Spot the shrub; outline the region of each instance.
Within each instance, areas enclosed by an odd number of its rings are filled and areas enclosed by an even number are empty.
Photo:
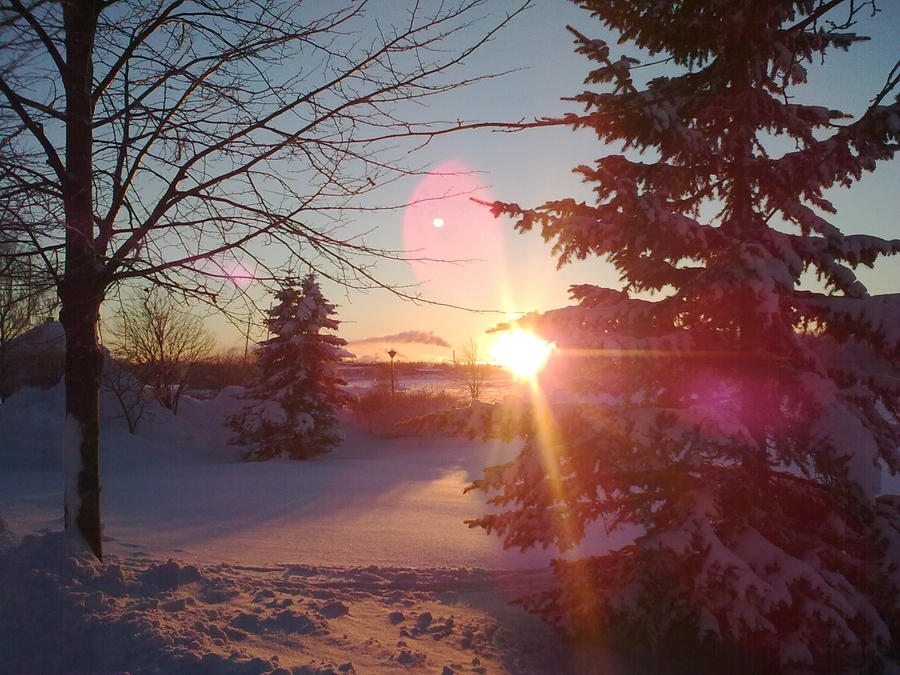
[[[377,386],[360,394],[352,404],[356,420],[370,432],[376,435],[396,435],[396,425],[408,419],[456,407],[466,402],[459,397],[452,395],[445,390],[419,389],[396,391],[392,397],[389,387]]]

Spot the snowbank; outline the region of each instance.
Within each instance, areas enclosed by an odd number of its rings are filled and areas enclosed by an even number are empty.
[[[222,425],[225,417],[241,408],[243,388],[227,387],[212,400],[203,401],[183,396],[177,416],[153,399],[148,400],[135,434],[130,434],[120,407],[113,394],[106,390],[101,391],[101,460],[103,471],[163,462],[188,463],[210,463],[236,461],[240,454],[239,449],[228,444],[232,433]],[[63,382],[48,389],[26,387],[17,392],[0,405],[0,425],[4,438],[0,450],[0,467],[10,470],[54,471],[62,468],[58,439],[63,431],[65,416],[65,396]]]
[[[195,565],[176,562],[113,558],[101,564],[73,546],[61,533],[28,538],[0,558],[0,643],[4,672],[64,673],[217,674],[239,675],[319,673],[470,672],[562,673],[580,671],[575,659],[540,621],[505,603],[509,595],[533,589],[544,580],[526,573],[442,569],[416,570],[397,568],[327,568],[305,565],[250,567],[223,564]]]

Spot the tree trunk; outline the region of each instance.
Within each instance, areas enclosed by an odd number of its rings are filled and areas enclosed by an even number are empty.
[[[77,282],[82,281],[67,274],[62,303],[61,319],[66,335],[65,381],[66,413],[78,426],[80,443],[76,462],[68,458],[66,464],[65,525],[67,530],[76,530],[98,558],[102,559],[100,500],[99,454],[99,394],[102,365],[102,354],[97,340],[96,329],[100,299],[79,291],[86,285]],[[64,452],[74,452],[75,448],[64,448]]]
[[[62,308],[60,317],[66,334],[65,383],[67,416],[77,424],[79,435],[79,450],[65,447],[64,451],[76,456],[66,458],[65,524],[68,531],[76,530],[98,558],[102,558],[100,506],[99,449],[99,396],[102,356],[97,339],[98,314],[103,295],[103,253],[96,250],[93,221],[92,149],[93,87],[92,51],[99,7],[89,0],[63,3],[66,43],[66,68],[64,79],[66,94],[66,174],[63,183],[66,223],[66,249],[65,272],[60,291]]]

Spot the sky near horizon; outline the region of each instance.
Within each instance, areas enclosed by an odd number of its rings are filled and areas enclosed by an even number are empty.
[[[410,258],[437,258],[449,262],[412,260],[379,267],[382,280],[441,304],[411,303],[382,290],[355,292],[323,280],[324,295],[339,305],[340,335],[350,342],[349,349],[361,358],[387,360],[386,350],[394,347],[402,360],[448,359],[473,337],[487,358],[495,336],[484,331],[523,312],[546,310],[568,304],[567,287],[578,282],[616,287],[618,274],[607,263],[594,258],[558,269],[549,247],[536,232],[516,234],[510,219],[494,219],[467,196],[536,206],[547,200],[569,197],[590,199],[590,192],[570,170],[581,164],[588,164],[607,152],[591,132],[557,128],[508,133],[484,130],[455,133],[435,139],[408,159],[412,165],[429,167],[431,173],[395,183],[382,195],[386,203],[419,202],[408,209],[356,213],[347,226],[364,233],[370,245],[406,252]],[[614,36],[572,3],[555,0],[539,0],[467,61],[460,76],[514,70],[501,78],[482,81],[431,102],[421,113],[423,119],[512,122],[578,110],[560,98],[580,93],[591,62],[574,53],[567,23],[588,35],[610,41],[612,56],[633,55],[636,50],[614,44]],[[900,5],[883,1],[877,18],[862,17],[853,31],[872,38],[847,52],[833,52],[825,68],[809,67],[809,85],[797,92],[799,100],[859,114],[883,85],[889,71],[900,56]],[[832,221],[846,233],[866,233],[888,238],[900,237],[900,161],[885,162],[850,189],[834,189],[827,194],[839,211]],[[872,293],[899,292],[900,260],[885,259],[874,272],[857,272]],[[209,321],[221,347],[244,347],[243,331],[217,319]],[[406,341],[415,331],[432,334],[450,347]],[[494,20],[517,5],[511,0],[489,3]],[[371,340],[381,336],[398,336],[384,341]]]

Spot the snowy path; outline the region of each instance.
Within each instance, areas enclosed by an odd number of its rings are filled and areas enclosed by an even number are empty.
[[[426,567],[545,568],[552,555],[545,551],[504,551],[497,538],[469,528],[462,522],[485,512],[483,496],[462,491],[484,466],[505,460],[515,452],[514,446],[449,439],[373,439],[351,429],[344,445],[332,453],[310,462],[277,461],[260,463],[155,463],[144,457],[133,461],[110,460],[103,470],[103,503],[107,551],[118,554],[255,564],[288,563],[347,566],[366,565]],[[0,478],[0,510],[15,533],[61,527],[62,478],[58,472],[5,472]]]

